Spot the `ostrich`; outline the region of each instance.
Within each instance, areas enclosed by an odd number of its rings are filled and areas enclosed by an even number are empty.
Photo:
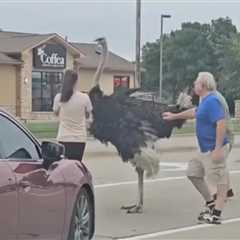
[[[169,138],[174,127],[180,128],[183,124],[185,120],[163,121],[161,114],[166,111],[179,112],[186,109],[182,104],[186,99],[184,93],[180,96],[178,105],[169,106],[165,104],[148,101],[136,97],[136,93],[139,89],[133,89],[123,90],[108,96],[104,94],[100,87],[100,80],[107,57],[108,53],[106,38],[97,38],[98,47],[96,53],[101,54],[100,59],[94,79],[94,87],[90,90],[89,95],[93,105],[93,121],[90,128],[90,133],[97,139],[106,144],[110,143],[115,146],[123,162],[129,162],[134,166],[138,176],[138,199],[135,205],[121,208],[127,210],[127,213],[142,213],[143,209],[143,197],[144,171],[148,177],[158,173],[159,167],[159,157],[154,149],[154,142],[160,138]]]

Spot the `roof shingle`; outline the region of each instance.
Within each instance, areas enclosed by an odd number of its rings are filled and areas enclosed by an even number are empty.
[[[88,68],[92,69],[97,67],[99,62],[100,54],[99,56],[96,52],[96,44],[84,43],[72,43],[72,45],[79,49],[81,51],[87,56],[79,59],[78,60],[78,61],[82,67]],[[109,51],[108,58],[106,64],[105,69],[111,71],[119,71],[134,72],[134,64],[127,60]]]
[[[35,46],[53,37],[58,37],[58,35],[54,33],[48,34],[42,34],[24,33],[14,32],[0,31],[0,53],[7,53],[3,56],[1,56],[2,62],[14,61],[18,61],[9,57],[6,54],[12,53],[19,53],[25,50]],[[98,65],[100,56],[96,52],[96,44],[84,43],[70,43],[66,42],[67,45],[75,51],[79,51],[79,53],[84,53],[81,54],[81,58],[77,60],[83,68],[95,69]],[[105,68],[108,71],[117,71],[130,72],[134,72],[135,65],[129,61],[109,51],[109,53]]]
[[[21,52],[29,48],[34,45],[38,44],[38,43],[48,39],[50,37],[55,35],[53,34],[38,34],[20,33],[10,32],[0,31],[0,52],[9,53],[16,53]]]
[[[21,64],[21,61],[15,59],[8,56],[7,55],[0,52],[0,64],[4,64],[15,65]]]
[[[25,50],[33,48],[42,43],[53,38],[55,38],[59,41],[72,51],[73,54],[77,56],[82,56],[83,54],[76,48],[63,39],[62,37],[55,33],[46,34],[42,34],[24,33],[14,32],[0,31],[0,52],[7,53],[20,53],[24,51]]]

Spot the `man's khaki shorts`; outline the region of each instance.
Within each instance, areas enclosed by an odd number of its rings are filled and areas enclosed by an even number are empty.
[[[225,144],[227,145],[223,146],[224,150],[224,158],[217,160],[213,160],[211,156],[211,152],[210,151],[205,153],[197,153],[195,157],[191,160],[189,161],[187,171],[187,176],[190,177],[195,177],[202,178],[206,177],[208,181],[214,184],[228,184],[229,182],[229,171],[227,167],[226,161],[229,154],[230,148],[229,144]]]

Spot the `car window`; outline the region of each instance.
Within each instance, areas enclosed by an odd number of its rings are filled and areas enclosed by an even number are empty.
[[[39,159],[39,155],[36,147],[32,140],[16,125],[8,119],[5,117],[0,115],[0,155],[2,159],[14,159],[37,160]]]

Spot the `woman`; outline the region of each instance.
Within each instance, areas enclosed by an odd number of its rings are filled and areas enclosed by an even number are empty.
[[[65,146],[65,156],[70,159],[80,160],[81,162],[86,144],[87,134],[86,120],[91,118],[92,105],[90,99],[87,94],[82,93],[76,90],[76,83],[77,85],[78,76],[76,72],[72,70],[66,70],[64,77],[63,87],[61,92],[55,96],[53,108],[55,115],[59,117],[59,127],[58,131],[57,140]]]

